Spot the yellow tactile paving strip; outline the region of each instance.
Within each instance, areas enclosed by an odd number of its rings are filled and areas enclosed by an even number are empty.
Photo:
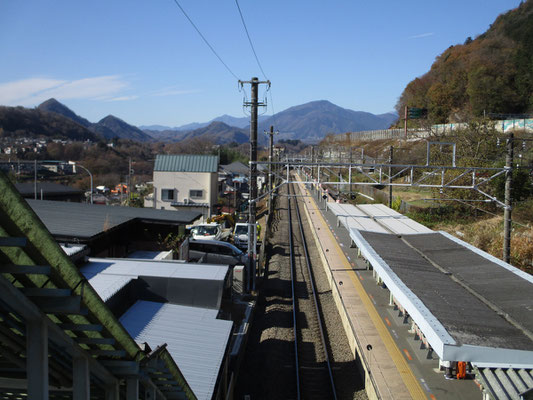
[[[355,288],[356,293],[346,285],[339,287],[345,307],[350,319],[364,319],[363,315],[354,315],[357,310],[357,303],[361,303],[373,324],[364,324],[364,321],[358,321],[359,325],[364,325],[364,336],[363,340],[371,339],[373,343],[373,359],[377,360],[378,366],[371,365],[372,372],[381,397],[399,399],[405,398],[424,399],[428,398],[409,366],[402,351],[398,348],[384,322],[381,318],[369,296],[364,289],[357,275],[353,269],[321,213],[316,211],[312,216],[309,209],[308,215],[311,219],[322,247],[331,250],[324,254],[334,279],[339,283],[344,278],[349,278]],[[317,205],[312,195],[308,196],[315,210],[319,211]],[[310,194],[300,184],[300,192]],[[384,354],[378,354],[383,347],[387,350]],[[320,232],[316,230],[317,226],[321,227]],[[307,209],[309,203],[305,202]],[[375,331],[371,333],[373,327]]]

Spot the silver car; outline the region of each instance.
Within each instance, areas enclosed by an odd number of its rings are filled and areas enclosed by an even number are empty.
[[[221,264],[233,266],[238,265],[242,265],[249,266],[249,256],[243,252],[232,244],[226,242],[213,240],[189,240],[189,261],[202,261],[203,263],[216,264]]]

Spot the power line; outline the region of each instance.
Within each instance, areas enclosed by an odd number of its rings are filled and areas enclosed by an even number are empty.
[[[460,203],[470,207],[476,210],[478,210],[484,213],[497,217],[501,217],[501,215],[488,211],[470,204],[465,201],[461,199],[457,199],[453,198],[445,193],[441,193],[445,196],[449,198],[446,200],[456,201]],[[529,226],[523,224],[515,221],[513,221],[513,224],[515,224],[525,228],[529,228]],[[431,199],[434,200],[443,200],[441,199]]]
[[[268,80],[268,79],[262,67],[257,55],[250,36],[247,27],[241,10],[239,5],[238,0],[235,0],[236,5],[238,9],[246,34],[252,50],[258,65],[266,80]]]
[[[277,121],[275,115],[273,100],[272,95],[271,88],[269,87],[268,91],[269,93],[270,101],[272,112],[272,117],[274,120],[274,124],[277,128],[279,131],[279,127],[277,125]]]
[[[238,9],[242,23],[244,28],[250,45],[255,58],[258,65],[265,79],[268,80],[268,78],[265,73],[260,62],[256,52],[244,19],[238,0],[235,0],[235,3]],[[277,121],[276,121],[273,101],[272,97],[272,93],[270,88],[269,86],[268,92],[269,90],[269,94],[272,111],[272,115],[274,119],[274,124],[277,125]]]
[[[219,60],[224,66],[235,78],[235,79],[239,80],[239,79],[236,75],[228,66],[222,59],[211,45],[204,36],[185,11],[181,6],[177,0],[174,0],[175,3],[179,8],[203,40],[213,53]]]

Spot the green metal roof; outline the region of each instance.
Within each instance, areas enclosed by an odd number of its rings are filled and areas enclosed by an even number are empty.
[[[157,155],[155,162],[154,171],[183,172],[218,172],[218,156],[212,155]]]

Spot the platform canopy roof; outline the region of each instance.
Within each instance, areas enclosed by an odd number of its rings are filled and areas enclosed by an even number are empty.
[[[362,254],[371,264],[399,304],[405,309],[424,334],[433,348],[442,360],[459,361],[469,361],[480,367],[533,368],[533,276],[526,273],[444,232],[436,232],[428,234],[398,235],[359,231],[352,229],[350,235]]]

